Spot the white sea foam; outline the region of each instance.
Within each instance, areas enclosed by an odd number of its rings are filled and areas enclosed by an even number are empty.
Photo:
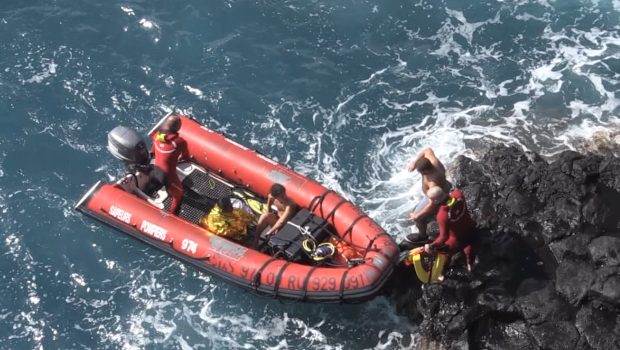
[[[5,265],[3,270],[11,276],[3,275],[1,280],[6,280],[10,278],[11,281],[6,283],[14,288],[18,286],[24,293],[18,298],[13,298],[9,309],[0,309],[0,314],[4,315],[0,321],[7,318],[9,315],[12,316],[12,331],[8,339],[14,341],[18,339],[30,342],[33,348],[37,348],[41,347],[41,343],[44,336],[44,328],[49,327],[46,323],[45,317],[40,305],[41,297],[36,280],[36,274],[34,270],[37,264],[30,252],[28,248],[18,236],[14,233],[9,232],[5,239],[5,244],[2,248],[3,253],[11,262]],[[15,222],[10,223],[2,222],[3,229],[9,228],[14,231],[17,227]]]
[[[224,93],[190,85],[184,77],[151,65],[141,75],[145,80],[113,91],[97,91],[90,68],[67,58],[84,54],[60,47],[48,55],[45,48],[30,48],[30,54],[2,74],[21,71],[20,83],[51,83],[63,72],[59,86],[78,101],[64,106],[80,115],[96,114],[129,121],[144,99],[154,99],[158,112],[171,111],[170,101],[159,100],[155,92],[162,88],[183,87],[196,103],[178,111],[196,117],[216,130],[240,136],[242,142],[260,148],[269,156],[320,182],[356,203],[398,240],[407,232],[392,222],[406,215],[422,196],[419,174],[407,172],[407,164],[423,149],[430,146],[448,167],[458,155],[478,156],[488,146],[499,143],[514,144],[551,156],[564,149],[595,149],[619,143],[616,90],[619,80],[614,60],[620,59],[620,37],[615,29],[552,25],[558,17],[553,8],[558,2],[500,2],[504,8],[472,21],[469,12],[447,8],[436,32],[428,35],[412,21],[391,24],[411,41],[400,48],[364,48],[361,42],[350,47],[382,59],[364,74],[342,82],[341,94],[329,102],[318,102],[312,98],[263,98],[270,112],[251,122],[249,132],[226,119],[194,113],[207,101],[216,106]],[[123,239],[77,215],[70,207],[71,199],[64,199],[42,188],[27,184],[22,192],[0,195],[6,254],[21,265],[16,283],[28,291],[15,309],[0,309],[0,321],[9,320],[16,325],[11,337],[33,340],[33,349],[40,345],[45,329],[55,337],[70,338],[69,332],[96,339],[98,348],[140,349],[150,347],[186,349],[415,349],[415,326],[396,316],[392,306],[381,298],[353,309],[298,304],[288,307],[258,299]],[[106,276],[103,280],[69,262],[69,274],[50,268],[47,274],[59,280],[59,285],[71,289],[61,300],[83,317],[71,328],[58,335],[41,308],[47,301],[32,270],[35,260],[15,230],[19,230],[15,211],[4,204],[4,196],[29,200],[41,197],[69,223],[78,222],[91,230],[87,246]],[[81,120],[63,120],[62,125],[50,125],[36,110],[26,116],[44,132],[77,152],[98,155],[105,153],[105,144],[98,144],[81,135]],[[537,38],[537,47],[520,46],[532,33],[514,33],[514,52],[503,51],[501,43],[483,40],[503,22],[505,14],[530,24],[538,22],[547,27]],[[159,40],[162,30],[155,19],[135,17],[136,9],[121,7],[128,26]],[[117,177],[117,164],[103,158],[92,169],[111,179]],[[335,12],[333,5],[319,4],[308,18],[314,18]],[[418,64],[408,50],[422,53],[433,63],[429,68]],[[367,14],[382,15],[389,10],[370,4]],[[459,100],[444,90],[451,83],[457,84]],[[67,242],[83,242],[60,230]],[[288,3],[286,8],[303,11],[304,6]],[[320,39],[316,45],[343,46]],[[613,0],[613,9],[620,14],[620,1]],[[421,11],[431,11],[435,5],[422,4]],[[109,256],[121,249],[130,255]],[[564,101],[556,97],[562,93],[570,97]],[[146,80],[151,76],[161,77],[156,81]]]
[[[397,113],[414,112],[417,106],[432,105],[432,113],[416,124],[387,132],[375,141],[374,151],[369,154],[373,179],[370,188],[375,196],[360,199],[361,203],[370,214],[378,219],[387,230],[401,237],[407,233],[391,224],[395,218],[404,216],[422,196],[419,174],[409,174],[404,168],[424,148],[431,147],[442,161],[449,166],[456,156],[463,154],[476,158],[478,151],[496,143],[508,143],[535,150],[549,157],[564,149],[573,149],[582,145],[594,135],[608,144],[619,138],[612,130],[618,130],[618,120],[614,115],[620,102],[611,86],[618,83],[616,75],[604,64],[605,60],[620,58],[620,52],[610,47],[619,45],[616,31],[604,31],[594,28],[587,31],[559,29],[556,33],[547,26],[540,40],[549,44],[544,61],[537,58],[544,53],[532,55],[521,64],[530,68],[520,71],[518,75],[497,85],[483,83],[488,81],[485,62],[498,59],[500,55],[465,55],[462,46],[454,41],[453,34],[462,34],[471,45],[473,33],[484,24],[497,22],[497,17],[471,26],[462,13],[448,10],[448,14],[460,22],[460,27],[455,27],[448,21],[432,39],[438,40],[439,49],[433,52],[438,55],[446,55],[450,52],[458,53],[461,63],[467,62],[478,73],[483,84],[477,86],[493,104],[489,105],[472,105],[462,100],[461,107],[448,106],[451,98],[433,98],[433,85],[426,85],[428,100],[400,102],[400,98],[383,97],[383,104]],[[569,102],[570,114],[536,107],[539,99],[561,91],[567,79],[574,79],[575,75],[585,77],[600,102],[588,103],[577,100]],[[518,96],[522,99],[512,103],[512,108],[503,111],[497,107],[505,98]],[[448,70],[459,78],[463,77],[458,69]],[[492,52],[484,49],[474,45],[476,52]],[[389,175],[385,175],[385,168],[390,169]]]
[[[130,16],[135,16],[135,13],[132,8],[128,7],[121,6],[121,9]]]

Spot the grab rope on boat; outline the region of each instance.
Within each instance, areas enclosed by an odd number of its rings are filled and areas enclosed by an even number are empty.
[[[280,248],[258,271],[251,284],[258,296],[270,299],[276,299],[283,304],[293,304],[300,301],[304,301],[308,292],[308,283],[313,272],[321,266],[342,267],[347,268],[342,276],[339,297],[341,303],[345,302],[344,298],[345,290],[344,291],[346,277],[350,269],[358,265],[366,264],[373,259],[365,257],[350,259],[344,256],[346,263],[336,263],[332,259],[338,250],[335,244],[330,242],[318,243],[312,234],[319,230],[324,230],[337,241],[345,243],[355,248],[364,256],[369,252],[377,252],[388,260],[390,264],[395,265],[395,259],[389,259],[385,253],[373,245],[376,240],[383,235],[390,236],[383,232],[370,239],[369,244],[365,247],[345,240],[347,235],[352,236],[352,231],[355,225],[368,216],[363,214],[354,219],[341,237],[327,228],[330,218],[334,222],[336,212],[342,205],[350,202],[343,198],[325,215],[323,208],[323,202],[330,192],[338,196],[333,190],[327,190],[322,194],[313,198],[309,206],[310,212],[318,210],[324,221],[312,229],[304,225],[312,218],[307,218],[300,225],[290,222],[286,223],[297,228],[302,236],[307,237],[300,242],[291,240],[291,244],[301,245],[302,249],[315,263],[305,277],[300,296],[297,298],[285,303],[278,295],[283,270],[292,262],[286,259],[286,263],[279,272],[273,288],[274,294],[265,294],[259,291],[261,284],[261,276],[266,267],[273,262],[284,257],[284,249]],[[245,187],[233,184],[234,190],[246,190]],[[346,303],[357,304],[358,302],[347,301]],[[241,198],[245,202],[249,198]]]
[[[363,247],[352,242],[348,242],[344,240],[347,235],[352,235],[352,230],[355,224],[361,220],[368,217],[366,214],[358,216],[350,225],[341,237],[333,234],[327,230],[328,232],[340,242],[344,242],[362,251],[364,256],[370,251],[375,252],[381,255],[393,265],[397,262],[393,259],[389,259],[387,255],[384,252],[377,248],[372,247],[376,239],[383,235],[389,236],[385,231],[373,237],[370,241],[367,247]],[[333,209],[329,212],[327,216],[324,216],[323,207],[322,205],[325,198],[330,192],[339,195],[332,190],[327,190],[322,194],[313,198],[309,206],[312,213],[317,207],[320,211],[322,218],[323,216],[326,222],[321,225],[326,225],[330,217],[334,216],[336,211],[342,204],[347,203],[354,205],[347,200],[343,199],[335,205]],[[320,226],[318,227],[324,228],[324,226]]]

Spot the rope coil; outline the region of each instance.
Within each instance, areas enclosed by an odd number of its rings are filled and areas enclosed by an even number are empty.
[[[336,246],[329,242],[322,243],[317,245],[315,239],[307,239],[302,242],[302,246],[305,251],[308,252],[311,257],[316,261],[321,261],[332,258],[336,251]]]

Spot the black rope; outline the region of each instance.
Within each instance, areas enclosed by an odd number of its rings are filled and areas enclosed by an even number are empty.
[[[372,251],[376,252],[384,257],[394,269],[399,262],[397,258],[395,259],[389,259],[387,255],[381,250],[376,248],[372,249],[371,250],[371,246],[377,238],[383,236],[383,235],[388,236],[388,240],[392,238],[385,232],[381,232],[373,237],[370,241],[366,251]],[[369,264],[369,265],[374,266],[373,264]],[[398,255],[395,256],[398,257]]]
[[[323,230],[327,231],[330,236],[338,238],[338,241],[342,241],[342,240],[338,235],[334,234],[328,229],[327,230],[327,225],[331,225],[328,220],[329,220],[329,217],[333,216],[338,208],[343,204],[349,202],[344,199],[340,202],[339,202],[325,218],[322,218],[324,221],[311,230],[312,235],[316,232]],[[309,217],[305,219],[303,223],[299,226],[302,226],[307,222],[309,221],[310,217],[309,215]],[[314,215],[312,212],[309,214]]]
[[[278,299],[277,298],[277,294],[279,289],[279,283],[280,285],[282,275],[285,269],[291,262],[292,261],[287,261],[282,267],[276,278],[275,284],[274,287],[274,298]]]
[[[380,250],[376,248],[373,249],[375,250],[371,250],[371,247],[372,245],[378,237],[380,237],[384,235],[389,237],[389,235],[385,232],[381,232],[373,237],[369,242],[368,246],[366,248],[367,251],[380,251]]]
[[[312,213],[318,206],[318,205],[322,204],[323,201],[328,193],[331,193],[329,192],[336,194],[333,190],[329,189],[322,194],[318,196],[314,197],[310,203],[309,208]],[[318,200],[315,205],[314,201],[317,200],[318,198]]]
[[[389,240],[390,239],[393,239],[384,231],[373,237],[368,243],[368,247],[366,247],[366,252],[371,251],[376,252],[382,255],[387,260],[392,264],[395,265],[397,259],[389,259],[387,255],[380,249],[377,248],[371,249],[372,244],[380,237],[383,236],[387,236]]]
[[[324,264],[328,266],[335,267],[345,267],[350,266],[349,264],[345,263],[335,263],[327,261],[325,261]]]
[[[304,283],[302,287],[302,295],[301,300],[305,300],[305,299],[307,292],[307,286],[311,275],[314,271],[315,269],[319,267],[320,264],[312,267],[310,271],[308,273],[304,281]]]
[[[278,259],[279,252],[278,252],[260,267],[254,277],[254,281],[252,283],[255,287],[255,291],[259,294],[258,289],[260,282],[261,276],[263,271],[270,263]]]
[[[328,190],[319,196],[314,197],[310,203],[310,210],[311,214],[319,205],[321,205],[320,209],[321,217],[324,217],[325,222],[321,224],[311,231],[313,233],[318,229],[324,229],[329,223],[329,218],[336,214],[336,210],[343,204],[347,202],[353,204],[344,198],[339,202],[334,207],[327,216],[323,216],[323,201],[327,195],[327,194],[331,192],[337,195],[337,193],[331,190]],[[357,217],[349,226],[341,237],[328,231],[331,236],[336,238],[339,242],[343,242],[348,234],[351,234],[353,231],[353,226],[363,219],[369,216],[364,214]],[[354,243],[351,239],[351,242],[344,242],[356,248],[364,251],[364,255],[369,252],[369,247],[363,247]],[[371,245],[374,241],[374,238],[371,242]],[[383,231],[382,234],[386,234]]]
[[[311,212],[313,212],[320,204],[320,211],[321,217],[324,217],[323,207],[322,204],[328,193],[333,193],[337,195],[339,195],[337,193],[330,189],[319,196],[319,200],[316,203],[312,209],[311,207]]]
[[[350,202],[343,198],[337,205],[335,205],[331,212],[325,217],[324,216],[324,220],[328,223],[329,218],[333,216],[338,208],[343,204],[346,203],[350,203]],[[332,222],[335,226],[334,220],[332,217]]]
[[[351,202],[343,198],[329,213],[327,216],[323,216],[322,204],[320,208],[321,215],[324,219],[326,221],[322,223],[316,228],[312,230],[313,234],[317,229],[325,229],[329,222],[330,217],[334,216],[337,210],[342,204]],[[384,231],[382,233],[375,236],[369,243],[367,247],[363,247],[359,245],[355,244],[351,241],[346,243],[360,250],[364,250],[364,256],[370,251],[377,251],[387,259],[392,264],[393,262],[387,258],[387,255],[382,252],[378,249],[370,249],[375,240],[380,236],[384,234],[387,235]],[[339,242],[343,242],[347,234],[352,234],[352,230],[354,225],[361,220],[368,216],[364,214],[359,216],[351,223],[347,229],[341,237],[337,235],[333,234],[328,230],[327,231],[332,237],[336,237]],[[322,203],[324,199],[329,192],[333,192],[332,190],[328,190],[320,196],[314,198],[311,202],[311,206],[316,205],[317,206]],[[314,202],[318,197],[319,199],[315,204]],[[315,209],[313,207],[312,211]],[[332,217],[332,222],[334,221]]]
[[[330,223],[328,221],[331,216],[335,215],[336,210],[343,204],[349,202],[349,201],[343,198],[330,212],[327,216],[323,216],[322,205],[320,209],[321,215],[325,220],[325,223],[320,223],[322,224],[316,227],[324,230],[326,225]],[[345,231],[342,236],[335,235],[328,231],[330,235],[336,237],[340,242],[344,241],[347,234],[352,234],[352,230],[354,225],[362,219],[366,218],[368,216],[364,214],[357,217],[349,226]],[[370,241],[369,245],[365,248],[359,245],[355,244],[351,241],[346,243],[356,248],[360,249],[364,249],[364,256],[368,251],[381,251],[377,249],[371,250],[370,247],[374,242],[376,238],[384,234],[387,235],[387,233],[383,232],[381,234],[377,235]],[[311,207],[315,205],[317,206],[321,204],[328,193],[333,192],[331,193],[338,194],[331,190],[328,190],[321,195],[316,197],[312,200],[310,205],[311,209],[311,213],[317,207],[313,208]],[[387,258],[385,254],[382,253],[383,256]],[[316,203],[314,201],[319,199]]]
[[[359,221],[367,217],[368,216],[364,214],[359,216],[354,220],[353,221],[345,231],[341,239],[343,242],[346,236],[347,235],[352,233],[353,226]],[[351,238],[351,242],[346,242],[346,243],[355,247],[359,249],[367,249],[363,247],[353,243]]]
[[[349,202],[349,201],[343,198],[330,212],[327,216],[324,216],[323,208],[321,205],[320,210],[321,216],[325,221],[325,223],[321,223],[315,230],[318,228],[325,229],[326,225],[329,224],[329,218],[335,215],[337,209],[343,204]],[[322,204],[324,200],[328,193],[333,193],[339,195],[332,190],[328,190],[321,195],[314,197],[310,203],[309,208],[311,213],[320,205]],[[329,232],[331,236],[337,237],[339,241],[344,240],[340,236],[332,234],[333,233]],[[332,218],[332,222],[334,221]]]
[[[311,201],[308,206],[308,207],[311,212],[315,209],[313,208],[315,204],[314,205],[315,200],[319,199],[320,198],[322,197],[320,196],[315,196]]]
[[[340,303],[343,303],[344,301],[343,297],[345,286],[346,277],[351,268],[350,266],[344,272],[342,276],[340,289],[339,293],[339,297]]]
[[[109,211],[108,211],[104,208],[101,206],[98,208],[105,213],[111,216],[112,216]],[[122,224],[126,224],[131,226],[135,228],[137,227],[137,224],[135,223],[128,223],[122,222]]]

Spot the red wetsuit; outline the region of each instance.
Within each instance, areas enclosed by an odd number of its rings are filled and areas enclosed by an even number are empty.
[[[465,200],[462,194],[458,189],[450,193],[448,201],[439,207],[437,215],[437,221],[439,228],[439,236],[430,245],[435,248],[444,244],[449,245],[449,254],[452,255],[456,253],[460,250],[464,251],[468,263],[472,264],[475,257],[472,253],[473,247],[472,243],[474,238],[476,223],[471,217],[468,211]]]
[[[160,182],[165,185],[168,193],[172,198],[170,212],[176,214],[180,206],[183,195],[183,186],[177,174],[177,167],[179,156],[183,159],[189,158],[189,152],[187,142],[177,134],[167,134],[157,133],[153,138],[153,151],[155,155],[155,161],[154,163],[155,169],[160,175]]]

